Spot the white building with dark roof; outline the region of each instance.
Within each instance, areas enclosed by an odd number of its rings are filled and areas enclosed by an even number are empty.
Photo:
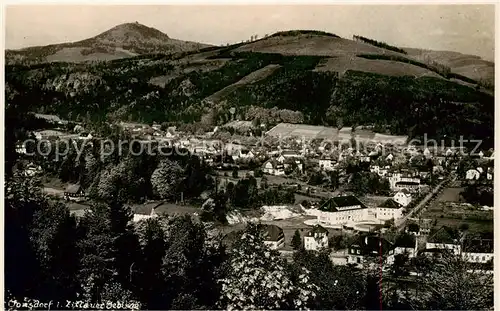
[[[319,225],[315,225],[304,237],[304,248],[307,250],[313,250],[315,251],[323,248],[327,248],[328,246],[328,230],[327,230],[323,227]]]
[[[412,195],[408,190],[404,189],[400,191],[399,191],[394,195],[393,200],[398,203],[404,207],[408,206],[411,203],[412,199]]]
[[[375,217],[368,214],[369,209],[358,199],[354,196],[341,196],[332,198],[327,201],[321,206],[319,207],[318,218],[318,222],[328,225],[341,225],[355,222],[359,222]]]
[[[347,261],[349,264],[353,264],[361,268],[366,259],[371,257],[374,262],[378,262],[378,258],[387,256],[393,248],[393,244],[385,239],[385,238],[373,235],[361,235],[348,247],[348,256]]]
[[[375,218],[381,221],[384,221],[392,219],[399,219],[403,217],[403,213],[404,207],[393,199],[389,199],[385,201],[382,204],[375,208]]]

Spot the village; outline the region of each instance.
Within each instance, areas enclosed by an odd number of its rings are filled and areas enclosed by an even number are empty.
[[[464,148],[453,147],[408,145],[408,137],[379,134],[363,127],[339,129],[308,125],[280,123],[268,130],[249,121],[233,121],[208,132],[193,134],[157,124],[120,123],[121,128],[145,145],[154,142],[188,151],[213,169],[216,186],[221,191],[243,179],[254,178],[259,189],[274,188],[293,192],[294,201],[286,204],[264,205],[257,210],[233,209],[227,213],[227,224],[216,227],[230,239],[231,233],[243,229],[247,222],[259,223],[266,234],[266,244],[289,258],[298,247],[311,251],[329,250],[331,260],[337,264],[350,264],[360,266],[370,257],[384,257],[390,264],[395,255],[403,253],[412,258],[420,254],[434,255],[439,249],[450,249],[456,256],[461,256],[481,270],[492,272],[493,244],[493,206],[467,201],[462,193],[469,187],[492,188],[494,150],[482,150],[467,154]],[[202,213],[200,207],[184,202],[182,192],[175,203],[155,201],[133,206],[134,222],[164,214],[187,214],[197,217]],[[67,121],[48,115],[36,115],[52,124],[54,128],[33,133],[36,140],[77,140],[90,141],[97,138],[78,124],[68,131]],[[45,184],[45,190],[48,194],[65,199],[74,215],[82,215],[86,209],[86,192],[77,184],[65,185]],[[24,172],[28,177],[41,174],[41,168],[29,163]],[[28,153],[25,145],[19,144],[16,151],[24,156]]]

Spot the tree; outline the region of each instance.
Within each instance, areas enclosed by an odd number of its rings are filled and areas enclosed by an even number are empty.
[[[362,298],[365,292],[364,285],[363,276],[358,269],[348,266],[338,266],[333,264],[329,257],[328,249],[319,252],[307,251],[302,249],[294,254],[291,268],[293,272],[304,268],[310,271],[310,282],[318,287],[316,298],[311,303],[310,307],[313,309],[334,310],[356,310],[362,307]]]
[[[28,180],[16,181],[8,180],[6,184],[5,216],[6,226],[6,232],[5,247],[6,251],[5,264],[5,282],[8,294],[17,299],[24,297],[45,300],[63,301],[75,299],[80,292],[79,273],[79,252],[77,248],[78,239],[75,219],[71,216],[67,207],[57,202],[51,202],[41,193],[39,180]]]
[[[145,198],[146,192],[146,182],[144,178],[139,176],[136,172],[136,166],[137,164],[132,157],[123,160],[116,165],[108,164],[108,166],[99,176],[98,182],[96,183],[97,189],[97,199],[107,201],[116,200],[117,197],[122,202],[131,201],[140,201]]]
[[[459,226],[459,230],[463,232],[469,230],[469,224],[467,223],[463,223]]]
[[[477,272],[471,272],[472,267],[461,255],[457,256],[449,252],[443,252],[440,259],[435,259],[430,266],[427,275],[421,278],[423,285],[423,292],[416,297],[411,303],[419,309],[462,310],[473,310],[488,309],[493,306],[493,275],[479,271]]]
[[[39,282],[41,281],[40,269],[41,265],[40,261],[36,254],[36,250],[30,239],[33,222],[34,214],[44,202],[40,189],[40,185],[38,180],[27,179],[17,182],[7,179],[5,187],[5,285],[6,293],[12,298],[21,300],[25,297],[33,297],[37,294]]]
[[[208,236],[208,231],[203,224],[194,222],[190,217],[186,216],[169,218],[165,222],[166,248],[162,266],[162,273],[166,285],[164,289],[166,300],[161,309],[214,309],[221,290],[217,280],[220,276],[221,269],[226,255],[219,236]]]
[[[108,204],[95,204],[90,211],[87,211],[81,221],[81,228],[83,236],[80,246],[82,250],[82,275],[84,284],[88,284],[85,297],[91,301],[102,301],[108,299],[121,290],[131,292],[125,296],[132,299],[132,294],[137,291],[132,273],[134,265],[139,265],[140,259],[138,238],[131,225],[132,214],[130,209],[116,199]]]
[[[211,183],[208,177],[208,168],[200,161],[199,157],[194,155],[190,157],[184,173],[185,177],[184,184],[184,196],[194,198],[198,197],[203,191],[211,186]]]
[[[315,298],[317,287],[309,282],[309,273],[304,268],[292,282],[292,275],[285,269],[285,264],[277,252],[269,249],[263,242],[262,232],[258,226],[250,224],[235,244],[229,261],[228,274],[220,280],[222,287],[222,293],[219,307],[226,309],[300,309],[307,308],[310,301]]]
[[[264,176],[262,176],[260,184],[262,190],[263,189],[267,189],[269,185],[268,184],[268,178],[265,174]]]
[[[160,309],[164,306],[163,290],[165,287],[165,281],[161,274],[161,270],[166,247],[165,233],[158,219],[147,219],[137,230],[139,235],[142,248],[142,253],[143,259],[141,264],[138,278],[140,286],[139,294],[139,298],[144,308],[153,310]]]
[[[302,240],[298,229],[297,229],[294,234],[292,238],[291,244],[293,248],[293,249],[298,250],[302,245]]]
[[[178,163],[170,160],[165,160],[160,163],[158,167],[153,173],[151,177],[151,182],[153,189],[154,194],[158,197],[164,199],[172,199],[176,198],[180,185],[182,181],[183,170]]]

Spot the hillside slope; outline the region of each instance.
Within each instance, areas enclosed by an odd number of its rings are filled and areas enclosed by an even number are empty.
[[[416,60],[411,52],[407,54],[356,41],[339,38],[335,35],[301,32],[284,35],[275,35],[252,42],[223,47],[212,47],[168,55],[156,54],[141,55],[100,63],[56,63],[25,66],[16,65],[6,67],[6,80],[12,101],[28,105],[27,109],[43,113],[54,113],[71,120],[162,122],[180,122],[189,123],[202,121],[206,125],[222,125],[231,118],[229,108],[236,107],[236,118],[242,120],[260,120],[271,125],[279,122],[316,124],[341,127],[363,125],[371,125],[381,133],[419,137],[423,136],[452,139],[464,135],[492,142],[494,102],[493,97],[467,78],[453,75],[434,63],[424,63]],[[124,35],[112,33],[111,37],[137,41]],[[105,35],[97,39],[109,45],[109,36]],[[166,39],[158,34],[159,41]]]
[[[168,54],[196,50],[210,46],[202,43],[185,41],[169,38],[169,36],[156,29],[137,23],[125,23],[114,27],[94,37],[76,42],[70,43],[66,43],[35,47],[31,47],[19,50],[6,50],[6,60],[8,64],[21,63],[62,62],[104,61],[129,57],[144,54],[159,53]]]

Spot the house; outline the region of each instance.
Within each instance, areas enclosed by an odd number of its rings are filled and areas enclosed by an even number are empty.
[[[292,158],[302,158],[303,156],[299,153],[295,151],[291,150],[285,150],[281,152],[281,157],[282,155],[285,159]]]
[[[394,157],[392,154],[390,154],[386,157],[386,161],[390,161],[389,162],[393,161]]]
[[[73,200],[78,201],[84,199],[86,195],[85,192],[81,186],[77,184],[71,184],[66,187],[66,188],[64,192],[64,198],[67,200]]]
[[[158,216],[155,212],[155,207],[159,205],[158,203],[150,203],[148,204],[143,204],[135,205],[131,207],[133,214],[133,222],[137,222],[141,220],[147,219]]]
[[[396,173],[391,175],[393,176],[389,176],[389,180],[390,188],[393,190],[398,191],[406,188],[407,189],[411,191],[412,191],[419,188],[420,184],[420,178],[415,176],[408,172],[404,172],[406,173]]]
[[[429,158],[431,155],[431,153],[429,149],[427,148],[425,148],[425,150],[423,152],[424,157]]]
[[[381,177],[385,177],[389,172],[390,166],[381,167],[377,165],[375,165],[370,167],[370,172],[372,172],[376,173]]]
[[[403,206],[392,199],[388,199],[380,205],[375,209],[375,218],[379,220],[384,221],[392,219],[399,219],[403,217],[403,212],[404,208]]]
[[[390,252],[395,255],[400,254],[406,254],[411,258],[415,257],[417,255],[418,245],[417,240],[415,235],[405,233],[400,235],[396,238],[396,239],[394,243],[394,249]]]
[[[319,223],[331,225],[341,225],[353,222],[358,222],[376,217],[373,215],[369,215],[368,210],[369,210],[359,199],[354,196],[340,196],[338,197],[331,198],[319,207],[318,217],[317,219]]]
[[[46,139],[50,139],[54,138],[56,139],[68,135],[65,133],[60,131],[54,130],[43,130],[34,133],[35,137],[37,140]]]
[[[27,152],[26,143],[17,143],[16,146],[16,153],[21,154],[27,154]]]
[[[435,165],[437,166],[433,166],[432,171],[433,174],[440,174],[444,173],[444,168],[440,165]]]
[[[283,164],[284,169],[286,170],[289,168],[296,169],[294,168],[298,169],[298,171],[302,172],[303,170],[303,164],[301,160],[300,159],[292,158],[288,158]]]
[[[242,148],[235,150],[232,155],[233,160],[244,159],[252,159],[255,157],[254,153],[250,150],[245,148]]]
[[[494,253],[493,248],[494,243],[492,239],[470,238],[466,237],[463,242],[463,246],[462,253],[463,258],[472,263],[483,263],[483,264],[487,263],[491,260],[493,260]]]
[[[480,173],[477,169],[468,169],[466,173],[466,180],[477,180],[479,179],[481,174]]]
[[[493,167],[488,167],[488,169],[486,175],[486,179],[489,180],[493,180],[493,175],[494,171]]]
[[[359,235],[355,242],[350,245],[348,249],[348,264],[353,264],[359,267],[369,258],[372,258],[378,265],[378,259],[385,256],[389,255],[390,250],[393,248],[392,244],[384,238],[378,236],[372,235]]]
[[[40,119],[42,119],[49,123],[53,124],[62,125],[68,124],[68,121],[64,120],[62,120],[59,116],[46,114],[37,114],[39,113],[35,114],[35,118]]]
[[[267,174],[278,176],[285,175],[284,165],[276,160],[271,159],[264,163],[263,168],[263,172]]]
[[[319,225],[315,225],[304,237],[304,248],[307,250],[318,250],[322,248],[327,248],[328,246],[328,230],[327,230],[323,227]]]
[[[91,139],[93,138],[92,134],[88,132],[82,132],[78,135],[78,139],[86,140]]]
[[[425,250],[441,250],[445,249],[450,250],[453,254],[457,255],[461,252],[460,242],[457,231],[443,225],[442,227],[432,234],[428,239],[426,243]]]
[[[166,138],[174,138],[175,136],[172,132],[168,131],[167,131],[165,135]]]
[[[263,234],[264,238],[264,244],[268,246],[269,246],[270,249],[276,250],[283,247],[285,244],[285,238],[284,234],[283,229],[275,225],[267,225],[259,224],[259,228]]]
[[[287,158],[286,159],[283,155],[279,155],[276,159],[276,161],[277,161],[282,164],[284,163]]]
[[[329,171],[333,170],[334,161],[330,158],[328,157],[323,158],[319,159],[319,167],[320,169]]]
[[[404,207],[408,206],[412,200],[412,195],[408,190],[404,189],[399,191],[394,195],[393,200],[398,203]]]
[[[413,223],[409,223],[407,227],[405,229],[405,233],[407,233],[416,236],[422,236],[427,235],[430,233],[430,229],[426,227],[418,225],[419,224]]]

